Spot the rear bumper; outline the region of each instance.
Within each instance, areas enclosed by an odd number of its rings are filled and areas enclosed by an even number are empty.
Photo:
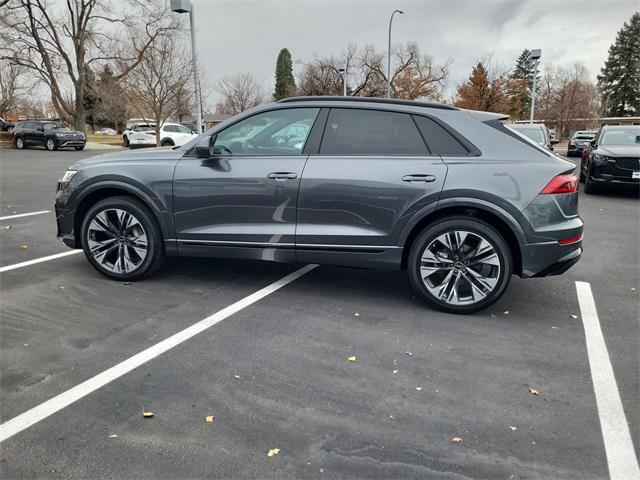
[[[542,277],[562,274],[578,262],[581,257],[582,251],[581,240],[575,243],[567,245],[563,245],[556,243],[530,244],[522,246],[521,250],[522,256],[522,272],[521,277],[525,278],[534,277]]]

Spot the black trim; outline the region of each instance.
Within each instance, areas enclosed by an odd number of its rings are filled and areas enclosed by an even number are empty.
[[[275,103],[306,102],[353,102],[376,103],[381,103],[412,106],[433,108],[447,110],[459,110],[458,108],[440,103],[430,102],[420,102],[408,100],[403,100],[383,98],[336,96],[306,96],[302,97],[291,97],[280,100]],[[338,105],[333,106],[338,107]]]
[[[304,147],[300,155],[306,155],[317,154],[319,151],[326,123],[330,109],[322,107],[318,113],[308,136]]]
[[[412,113],[411,117],[419,116],[427,118],[433,121],[454,137],[454,139],[460,143],[462,147],[466,149],[468,156],[481,156],[482,152],[472,143],[457,131],[438,118],[430,115],[418,114]],[[414,118],[414,123],[430,152],[431,150],[428,143],[422,134],[421,130]],[[439,155],[443,157],[459,157],[462,155],[448,154],[440,154],[436,152],[434,155]]]
[[[507,127],[501,119],[497,119],[481,122],[519,141],[525,145],[532,149],[543,153],[553,158],[554,154],[550,151],[542,146],[535,145],[530,143],[515,132]]]

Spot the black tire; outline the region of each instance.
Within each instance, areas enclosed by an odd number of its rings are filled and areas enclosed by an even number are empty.
[[[587,167],[587,171],[585,175],[584,184],[584,192],[587,194],[592,194],[596,193],[597,186],[596,186],[592,180],[590,180],[590,174],[589,167]]]
[[[45,139],[45,148],[50,151],[52,151],[57,150],[58,147],[55,139],[51,137],[49,137]]]
[[[124,147],[128,147],[129,146],[129,142],[128,137],[123,135],[123,141]]]
[[[81,244],[89,263],[101,274],[110,279],[122,281],[129,281],[138,280],[150,275],[162,265],[165,255],[161,230],[155,218],[146,206],[134,198],[125,196],[108,197],[98,202],[89,209],[82,220],[81,235]],[[90,244],[97,240],[95,236],[96,230],[89,231],[92,222],[97,215],[109,211],[111,216],[116,209],[123,211],[133,216],[138,222],[146,236],[147,246],[146,255],[135,268],[129,271],[115,271],[117,259],[120,251],[114,252],[107,254],[113,258],[111,260],[104,255],[102,263],[98,261],[91,252]],[[132,259],[132,251],[129,247],[129,259]],[[111,244],[116,248],[128,248],[118,246]],[[108,262],[113,263],[111,268]],[[112,238],[116,235],[109,234]]]
[[[585,176],[583,171],[582,166],[580,166],[579,173],[579,181],[580,183],[584,183],[585,181]]]
[[[174,146],[175,146],[175,144],[173,140],[169,139],[163,139],[161,142],[161,147]]]
[[[452,216],[436,221],[425,228],[412,243],[408,259],[408,271],[410,280],[413,287],[428,304],[435,308],[449,313],[466,314],[476,312],[486,308],[498,300],[506,290],[509,284],[513,270],[513,262],[510,248],[501,234],[485,221],[466,216]],[[489,266],[495,276],[495,283],[492,289],[481,299],[475,301],[475,293],[471,293],[472,301],[461,304],[453,304],[439,298],[428,289],[425,283],[433,274],[428,275],[424,280],[421,273],[422,258],[427,248],[442,235],[454,231],[465,231],[471,233],[473,239],[481,239],[487,241],[494,251],[500,267]],[[459,285],[469,292],[474,291],[466,276],[471,274],[466,271],[471,266],[466,264],[458,268],[464,268],[464,273],[459,274],[465,285]],[[465,244],[466,240],[462,242],[463,248],[472,248]],[[459,295],[461,289],[456,289],[456,294]],[[456,265],[463,262],[455,261]],[[463,254],[460,259],[464,258]]]
[[[78,146],[74,147],[76,151],[80,151],[84,150],[85,146],[84,145],[82,146]]]
[[[16,148],[20,150],[27,149],[27,145],[23,138],[21,136],[17,136],[15,140],[15,142]]]

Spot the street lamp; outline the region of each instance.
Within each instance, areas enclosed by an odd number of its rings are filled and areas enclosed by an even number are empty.
[[[392,12],[389,23],[388,45],[388,49],[387,82],[387,98],[391,98],[391,35],[392,23],[395,13],[404,14],[404,12],[396,9]]]
[[[532,49],[530,55],[531,59],[535,60],[534,67],[534,72],[532,84],[531,101],[530,123],[532,124],[534,119],[534,115],[536,94],[536,87],[538,71],[538,67],[541,56],[541,49]]]
[[[347,80],[348,68],[348,64],[344,63],[346,64],[340,64],[338,67],[338,72],[342,75],[343,79],[343,96],[347,96]]]
[[[194,8],[190,0],[170,0],[170,7],[173,12],[180,13],[189,13],[190,22],[190,26],[192,57],[192,67],[196,101],[197,117],[196,124],[198,134],[202,133],[202,118],[201,95],[197,69],[197,55],[195,37],[194,12]]]

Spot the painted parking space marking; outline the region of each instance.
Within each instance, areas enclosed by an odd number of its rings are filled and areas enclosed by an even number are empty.
[[[619,392],[598,317],[595,303],[589,282],[578,282],[576,287],[586,339],[586,343],[591,373],[607,460],[610,478],[614,480],[634,480],[640,478],[640,469],[638,464]]]
[[[234,314],[255,303],[313,270],[317,265],[309,264],[285,276],[263,288],[234,303],[133,356],[35,407],[0,425],[0,442],[5,440],[39,422],[89,394],[113,381],[193,337]]]
[[[44,211],[40,211],[25,213],[13,215],[8,216],[0,217],[0,221],[4,220],[8,220],[25,217],[49,213],[52,211],[48,210],[42,210]]]
[[[17,269],[40,263],[72,255],[83,252],[83,250],[77,249],[39,258],[15,264],[5,266],[0,268],[0,273]]]

